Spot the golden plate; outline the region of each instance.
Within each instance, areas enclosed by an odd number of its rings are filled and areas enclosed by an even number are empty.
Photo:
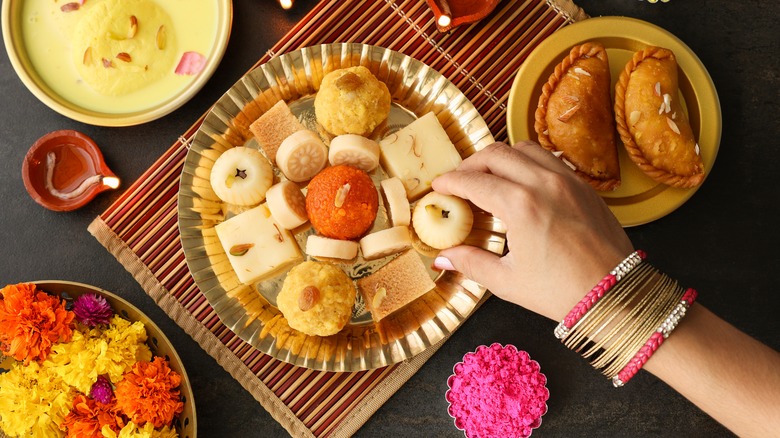
[[[681,97],[700,147],[706,175],[710,174],[719,149],[721,133],[721,110],[716,90],[709,74],[694,52],[680,40],[666,30],[637,19],[622,17],[599,17],[585,20],[568,26],[554,33],[537,47],[522,64],[515,78],[509,96],[507,116],[508,135],[512,143],[526,139],[538,141],[534,126],[534,116],[541,90],[556,66],[569,52],[572,46],[588,41],[595,41],[603,44],[608,53],[613,87],[620,73],[635,52],[649,46],[666,47],[674,52],[679,66],[679,84]],[[600,192],[602,197],[624,227],[636,226],[656,220],[670,213],[687,201],[699,188],[679,189],[652,181],[631,161],[621,143],[619,149],[622,185],[614,192]]]
[[[362,64],[388,85],[393,101],[388,123],[388,133],[404,126],[427,112],[434,112],[463,157],[492,143],[493,138],[485,122],[469,100],[447,79],[426,65],[405,55],[384,48],[359,44],[329,44],[301,49],[276,57],[245,75],[216,103],[193,138],[183,169],[178,200],[181,240],[188,266],[197,284],[224,324],[252,346],[273,357],[302,367],[331,371],[356,371],[377,368],[406,360],[435,344],[453,331],[469,316],[485,293],[485,289],[455,273],[429,273],[438,285],[413,303],[375,324],[359,298],[349,324],[337,335],[326,337],[307,336],[290,328],[274,304],[286,273],[251,286],[242,285],[238,280],[215,234],[214,226],[226,218],[225,206],[211,191],[209,177],[212,164],[222,151],[235,146],[259,148],[247,126],[279,100],[284,100],[303,124],[316,131],[312,99],[325,72]],[[476,212],[474,229],[467,242],[500,254],[505,244],[502,225],[488,214]],[[387,262],[387,258],[379,261],[340,266],[354,279],[373,272]],[[386,213],[381,204],[374,229],[387,227]],[[309,230],[296,232],[296,240],[303,249]],[[384,176],[378,169],[372,176],[376,182]],[[432,259],[423,257],[429,266]]]
[[[112,307],[115,313],[127,320],[132,322],[139,321],[145,325],[148,339],[148,345],[153,355],[165,358],[169,361],[170,368],[181,375],[182,380],[179,388],[184,406],[182,413],[175,419],[173,425],[178,433],[178,437],[197,437],[197,430],[196,411],[194,398],[190,382],[182,361],[169,340],[158,326],[145,314],[129,302],[114,293],[89,285],[75,282],[56,280],[32,281],[42,290],[54,295],[73,298],[89,293],[93,293],[104,297]],[[0,356],[0,368],[8,370],[15,359],[7,356]],[[4,436],[2,431],[0,429],[0,436]]]
[[[117,97],[100,95],[86,86],[79,86],[80,79],[68,57],[68,45],[65,37],[54,33],[42,36],[53,40],[46,50],[52,52],[52,61],[36,63],[30,53],[24,39],[25,27],[40,21],[48,23],[53,13],[74,14],[81,12],[39,11],[34,9],[42,0],[5,0],[2,5],[2,30],[5,47],[14,70],[27,88],[43,103],[58,113],[77,121],[97,126],[131,126],[151,121],[164,116],[177,109],[193,97],[206,83],[216,70],[226,50],[230,34],[232,21],[232,0],[221,0],[207,2],[213,11],[203,9],[202,13],[212,15],[215,21],[213,35],[205,35],[212,30],[191,27],[191,9],[186,0],[156,0],[158,4],[167,11],[175,26],[175,34],[180,41],[182,36],[194,38],[195,46],[200,47],[205,39],[210,42],[208,51],[204,52],[206,63],[201,72],[191,76],[162,79],[134,92]],[[56,9],[69,2],[48,2]],[[73,78],[74,83],[58,82],[61,77]],[[194,50],[181,44],[180,51]],[[93,2],[86,2],[84,7],[92,7]],[[118,105],[118,109],[107,109],[113,105]]]

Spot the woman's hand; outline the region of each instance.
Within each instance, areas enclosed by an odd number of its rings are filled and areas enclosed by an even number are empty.
[[[485,286],[496,295],[558,321],[602,278],[632,251],[632,245],[620,225],[596,192],[558,159],[534,143],[522,142],[513,147],[496,143],[466,159],[458,169],[436,179],[432,184],[436,191],[465,198],[502,220],[507,226],[508,253],[502,257],[475,247],[461,246],[443,250],[433,264],[440,269],[455,269]],[[697,303],[672,335],[645,365],[647,369],[740,436],[775,436],[780,428],[780,417],[776,412],[780,402],[780,354],[761,344],[720,319]],[[737,358],[751,358],[748,365]]]
[[[633,250],[632,244],[616,219],[596,192],[561,161],[533,142],[521,142],[511,147],[502,143],[495,143],[467,158],[456,171],[445,174],[433,181],[435,191],[468,199],[478,207],[491,213],[506,223],[508,252],[502,257],[475,247],[459,246],[442,251],[433,265],[440,269],[454,269],[485,286],[495,295],[555,320],[560,320],[588,291]]]

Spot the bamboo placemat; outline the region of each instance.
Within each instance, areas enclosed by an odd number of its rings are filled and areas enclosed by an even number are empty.
[[[294,366],[270,357],[247,344],[221,323],[218,316],[195,284],[188,270],[179,237],[177,221],[177,198],[179,178],[185,159],[188,143],[202,122],[202,116],[114,203],[90,224],[89,230],[134,277],[159,306],[250,392],[289,433],[295,436],[350,436],[425,363],[446,339],[408,361],[375,370],[345,373],[316,371]],[[321,2],[283,38],[257,62],[257,66],[282,53],[321,43],[356,42],[386,47],[416,58],[439,71],[463,91],[482,115],[497,140],[506,141],[506,103],[515,73],[523,61],[537,44],[561,27],[588,16],[570,0],[505,0],[485,19],[473,25],[460,27],[446,34],[437,32],[432,12],[423,0],[346,1],[330,0]]]

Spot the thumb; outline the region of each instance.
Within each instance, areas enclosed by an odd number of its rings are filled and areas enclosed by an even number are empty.
[[[443,270],[455,270],[492,291],[496,289],[500,290],[500,284],[508,275],[507,269],[503,263],[501,257],[496,254],[477,247],[465,245],[462,245],[442,250],[434,260],[433,265],[435,268]]]

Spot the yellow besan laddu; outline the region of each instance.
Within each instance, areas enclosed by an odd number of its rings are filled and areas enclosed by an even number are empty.
[[[83,80],[98,93],[109,96],[120,96],[144,87],[172,71],[178,51],[172,20],[163,9],[151,0],[105,0],[95,5],[78,21],[73,36],[73,62]]]

